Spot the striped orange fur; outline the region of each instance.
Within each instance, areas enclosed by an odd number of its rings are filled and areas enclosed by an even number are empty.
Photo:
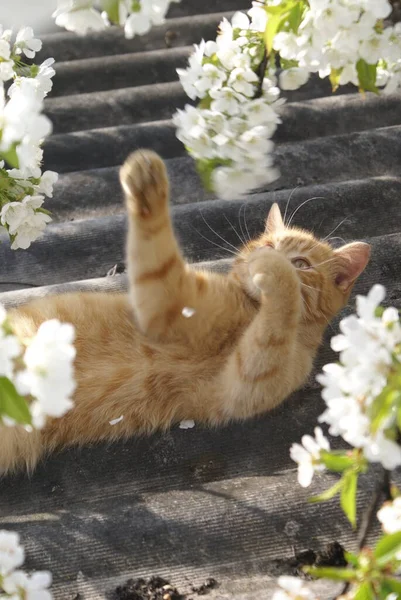
[[[336,250],[307,231],[285,227],[278,206],[273,204],[268,216],[264,233],[240,250],[229,275],[195,271],[186,263],[174,235],[169,213],[167,174],[162,160],[153,152],[139,151],[129,157],[121,169],[120,177],[125,196],[128,218],[127,260],[129,294],[79,293],[44,298],[10,312],[10,320],[21,337],[31,336],[45,319],[56,318],[73,323],[76,329],[77,358],[75,364],[77,383],[74,408],[60,419],[50,419],[42,431],[27,432],[22,428],[3,428],[0,438],[0,470],[5,472],[24,466],[31,470],[42,456],[59,447],[120,438],[166,428],[183,419],[216,425],[233,420],[245,419],[273,408],[304,383],[310,373],[314,357],[327,324],[346,303],[353,284],[368,263],[370,250],[367,244],[353,243]],[[196,314],[186,319],[181,312],[184,307],[194,308]],[[109,422],[121,415],[125,418],[112,427]]]

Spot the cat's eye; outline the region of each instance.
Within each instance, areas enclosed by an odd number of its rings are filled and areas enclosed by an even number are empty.
[[[297,257],[291,260],[291,261],[295,268],[300,269],[309,269],[311,265],[307,259],[299,257]]]

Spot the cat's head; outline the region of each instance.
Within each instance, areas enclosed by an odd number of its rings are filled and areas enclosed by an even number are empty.
[[[294,227],[288,227],[284,224],[278,204],[273,204],[267,217],[265,229],[262,235],[253,240],[242,249],[233,267],[233,271],[248,294],[255,300],[260,300],[260,291],[253,282],[246,267],[247,257],[250,253],[264,246],[271,247],[285,256],[295,267],[300,278],[303,301],[303,319],[310,321],[327,321],[331,319],[347,304],[353,285],[368,263],[370,256],[370,246],[362,242],[353,242],[336,249],[326,242],[317,238],[310,232]]]

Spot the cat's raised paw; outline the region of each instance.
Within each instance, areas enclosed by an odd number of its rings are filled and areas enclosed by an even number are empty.
[[[269,248],[261,248],[251,253],[248,259],[248,267],[250,276],[254,286],[260,290],[263,294],[268,295],[275,294],[281,287],[294,283],[295,287],[299,287],[299,283],[297,279],[296,272],[288,259],[279,252]]]
[[[143,217],[147,217],[157,214],[162,208],[166,206],[168,197],[168,181],[166,169],[163,161],[155,152],[148,150],[139,150],[129,155],[120,170],[120,181],[125,194],[127,208],[136,215]]]

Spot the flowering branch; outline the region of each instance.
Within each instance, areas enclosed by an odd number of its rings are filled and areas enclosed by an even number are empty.
[[[52,188],[58,177],[57,173],[48,170],[42,174],[40,167],[43,153],[41,145],[45,137],[51,133],[52,125],[48,118],[42,114],[44,98],[52,88],[52,78],[55,73],[53,68],[54,58],[47,59],[40,65],[24,63],[23,54],[31,60],[42,45],[41,41],[35,38],[31,27],[25,27],[18,32],[14,43],[11,43],[12,32],[8,30],[4,31],[0,24],[0,224],[8,233],[12,243],[11,249],[27,248],[41,233],[51,219],[48,211],[42,208],[45,196],[52,197]],[[7,92],[4,86],[13,81]],[[12,169],[6,169],[6,162]]]
[[[30,339],[18,338],[8,318],[4,307],[0,304],[0,421],[3,425],[10,426],[21,424],[29,431],[33,428],[43,428],[47,416],[60,417],[73,407],[71,398],[75,388],[73,362],[75,358],[74,337],[74,327],[69,324],[63,324],[55,319],[42,323],[34,337]]]
[[[180,0],[59,0],[57,9],[53,14],[57,25],[84,36],[89,30],[100,31],[112,25],[119,25],[124,27],[125,38],[131,39],[136,35],[142,35],[148,32],[152,26],[160,25],[165,22],[165,17],[171,2],[180,2]]]
[[[189,105],[176,113],[173,119],[177,129],[177,135],[195,161],[205,187],[222,198],[240,197],[275,180],[279,175],[278,170],[273,168],[273,144],[271,140],[277,126],[281,122],[277,109],[284,101],[279,99],[280,90],[295,90],[307,82],[311,73],[318,73],[321,78],[329,77],[334,91],[341,85],[352,83],[364,91],[391,93],[401,84],[401,24],[383,29],[383,19],[392,12],[389,0],[265,0],[265,2],[253,2],[253,8],[246,14],[237,11],[230,24],[226,19],[220,24],[216,41],[201,42],[189,60],[189,68],[177,70],[183,88],[191,100],[199,99],[196,109]],[[281,71],[277,82],[275,74],[276,62],[280,65]]]
[[[345,568],[323,568],[309,567],[304,570],[311,575],[345,582],[342,593],[357,599],[387,598],[392,593],[396,599],[401,593],[401,581],[396,577],[401,568],[401,494],[390,482],[390,472],[401,465],[401,325],[398,311],[394,308],[381,308],[386,293],[382,286],[375,285],[366,297],[356,296],[357,314],[346,317],[340,323],[340,334],[332,338],[331,347],[340,354],[338,363],[326,365],[317,379],[323,386],[322,395],[327,407],[318,420],[329,424],[329,433],[343,438],[354,449],[346,451],[331,451],[329,443],[320,428],[315,428],[315,437],[303,436],[302,445],[294,443],[290,451],[291,458],[298,463],[298,481],[305,488],[311,484],[314,473],[326,469],[341,473],[341,478],[329,489],[310,501],[325,501],[340,493],[340,504],[352,525],[356,526],[356,498],[358,475],[367,471],[370,462],[380,462],[383,467],[382,480],[362,520],[359,532],[359,553],[346,553],[348,564]],[[365,547],[367,535],[382,495],[387,500],[377,514],[385,532],[372,549]]]

